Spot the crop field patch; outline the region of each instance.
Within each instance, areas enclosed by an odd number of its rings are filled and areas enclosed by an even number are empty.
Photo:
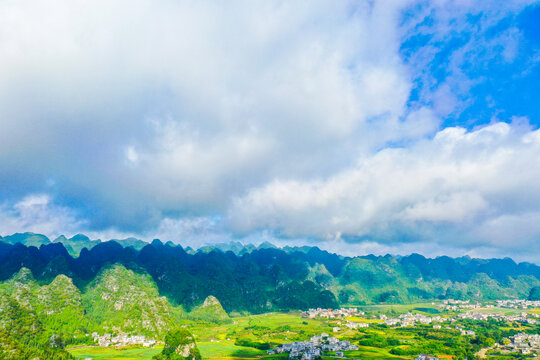
[[[91,358],[94,360],[135,360],[140,359],[144,360],[151,359],[155,355],[161,352],[161,347],[149,348],[119,348],[107,347],[85,346],[83,347],[75,347],[67,349],[76,359],[82,359]]]

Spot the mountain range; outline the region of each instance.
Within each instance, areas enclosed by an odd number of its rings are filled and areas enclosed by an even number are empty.
[[[423,302],[438,299],[485,300],[507,298],[530,298],[536,300],[540,297],[540,267],[530,263],[516,263],[510,259],[482,259],[439,257],[432,259],[416,254],[401,257],[372,255],[353,257],[346,257],[324,251],[316,247],[286,248],[280,249],[268,243],[245,246],[239,243],[219,244],[195,250],[157,240],[148,243],[135,239],[101,241],[78,235],[71,238],[61,237],[51,241],[43,235],[28,233],[9,235],[0,240],[0,358],[12,359],[41,358],[67,359],[72,357],[62,348],[66,344],[93,343],[93,334],[102,335],[106,333],[144,335],[150,338],[163,338],[167,332],[185,321],[216,323],[231,323],[231,315],[307,309],[312,307],[335,308],[342,305]]]
[[[288,248],[280,249],[267,242],[257,247],[236,242],[205,247],[195,251],[169,242],[165,244],[158,240],[149,243],[135,239],[114,240],[103,242],[80,234],[70,238],[60,237],[52,241],[41,234],[24,233],[4,237],[0,241],[0,261],[4,264],[0,271],[0,282],[9,279],[24,267],[29,269],[38,282],[47,284],[61,274],[70,278],[78,289],[85,292],[103,268],[115,264],[120,264],[137,274],[144,274],[156,288],[156,293],[167,298],[172,304],[180,305],[189,310],[202,304],[208,296],[217,297],[227,312],[244,312],[257,313],[276,310],[301,309],[312,307],[333,307],[339,304],[398,303],[448,298],[473,300],[507,298],[526,298],[534,287],[540,286],[540,267],[530,263],[516,263],[511,259],[473,259],[468,257],[452,258],[444,256],[431,259],[418,254],[396,257],[390,255],[346,257],[324,251],[316,247]]]

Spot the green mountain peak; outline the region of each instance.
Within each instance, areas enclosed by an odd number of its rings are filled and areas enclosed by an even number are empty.
[[[211,295],[210,294],[205,300],[202,306],[205,307],[216,306],[220,306],[221,308],[221,305],[218,299],[215,297]]]
[[[97,324],[101,324],[104,329],[118,329],[123,332],[137,335],[139,334],[153,336],[157,334],[162,334],[171,327],[174,322],[171,305],[165,297],[160,297],[157,287],[150,276],[144,273],[137,273],[132,270],[127,269],[122,265],[116,264],[101,271],[98,275],[88,286],[83,298],[90,320]]]
[[[232,322],[229,316],[222,306],[219,300],[215,296],[209,295],[205,300],[202,305],[198,306],[192,311],[190,315],[196,319],[209,322],[221,323],[228,322]]]
[[[26,268],[27,267],[22,267],[12,278],[13,282],[27,283],[35,281],[34,277],[30,269]]]
[[[165,344],[161,354],[159,354],[153,357],[154,360],[200,360],[201,356],[196,344],[194,337],[187,329],[183,328],[168,333],[165,338]]]

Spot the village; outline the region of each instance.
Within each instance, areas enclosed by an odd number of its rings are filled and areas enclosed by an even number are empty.
[[[481,322],[494,320],[529,325],[539,324],[539,314],[522,310],[526,307],[534,306],[536,302],[521,300],[499,301],[481,305],[477,303],[472,304],[466,301],[450,300],[441,304],[452,307],[451,311],[441,313],[436,311],[432,314],[424,311],[411,311],[399,315],[391,316],[384,314],[367,314],[357,308],[324,309],[320,308],[307,310],[300,315],[305,319],[312,319],[321,318],[328,327],[327,333],[323,332],[319,335],[312,336],[309,340],[285,343],[268,350],[266,355],[287,354],[290,359],[299,360],[314,360],[324,357],[344,358],[349,357],[348,351],[358,351],[360,346],[351,343],[351,339],[341,339],[342,335],[354,330],[383,324],[391,328],[413,327],[417,326],[456,331],[456,333],[473,339],[477,337],[474,325],[464,320],[471,320]],[[505,354],[540,355],[540,335],[518,334],[504,339],[500,345],[496,343],[487,350]],[[113,334],[109,333],[102,335],[93,332],[92,337],[97,345],[103,347],[120,347],[134,345],[145,347],[153,347],[157,342],[142,335]],[[435,355],[421,354],[416,356],[415,360],[439,360]],[[519,311],[493,311],[492,308],[513,308]],[[453,307],[459,307],[460,311],[454,311]]]
[[[458,315],[457,318],[460,319],[468,319],[480,321],[486,321],[489,319],[494,319],[499,321],[514,322],[518,322],[527,323],[533,325],[539,323],[539,320],[537,320],[540,316],[540,315],[531,313],[523,312],[517,314],[513,314],[507,315],[503,314],[480,312],[474,312],[470,311]]]
[[[291,343],[286,343],[274,349],[266,351],[270,355],[284,353],[289,353],[289,358],[293,359],[312,360],[321,356],[323,352],[335,352],[335,357],[343,358],[343,351],[358,350],[358,346],[352,344],[348,341],[341,341],[335,337],[331,337],[325,333],[320,334],[322,335],[314,336],[308,341],[295,342]]]
[[[508,314],[491,312],[471,311],[473,309],[487,308],[485,309],[500,308],[527,309],[529,308],[540,307],[540,301],[518,300],[497,300],[496,305],[490,304],[482,305],[478,303],[472,304],[468,301],[456,300],[445,300],[438,306],[450,311],[465,310],[470,310],[465,312],[454,315],[438,316],[427,316],[419,313],[413,314],[409,312],[395,317],[389,317],[383,314],[378,316],[378,320],[382,321],[388,326],[396,326],[407,327],[419,324],[427,325],[433,323],[439,323],[448,322],[453,323],[459,320],[467,319],[479,321],[487,321],[490,319],[501,321],[526,323],[533,325],[539,323],[539,314],[523,312],[516,314]],[[336,323],[351,329],[355,329],[369,326],[369,322],[358,322],[347,320],[346,317],[356,317],[365,316],[364,312],[354,308],[326,309],[317,308],[319,309],[310,309],[301,315],[308,318],[314,318],[319,317],[331,319],[343,319],[346,321],[340,321]],[[334,332],[339,331],[340,327],[334,327]],[[463,331],[467,335],[472,335],[471,332]],[[439,325],[434,325],[435,329],[442,327]],[[377,318],[374,314],[372,317]]]
[[[479,321],[486,321],[490,319],[509,322],[520,322],[533,325],[539,323],[538,319],[539,315],[530,313],[522,312],[519,314],[511,314],[509,315],[493,313],[466,311],[468,312],[459,314],[455,316],[449,316],[445,317],[437,316],[430,317],[420,314],[414,314],[408,313],[400,315],[396,318],[389,318],[385,315],[380,315],[379,319],[384,321],[386,325],[391,326],[403,326],[401,327],[413,326],[417,323],[424,324],[448,322],[453,323],[459,320],[467,319]],[[434,329],[441,328],[439,325],[434,325]]]
[[[445,310],[452,311],[457,311],[465,309],[476,309],[484,307],[485,308],[500,308],[519,309],[523,309],[536,308],[540,307],[540,301],[536,301],[521,299],[514,299],[496,300],[494,304],[488,304],[472,303],[468,300],[454,300],[451,299],[447,300],[443,300],[442,304],[437,305]]]
[[[351,308],[329,309],[324,309],[318,308],[316,309],[311,309],[301,314],[304,316],[310,318],[320,317],[334,319],[332,318],[350,317],[354,316],[365,315],[364,311],[361,311],[356,308]]]
[[[539,308],[540,306],[540,301],[536,301],[519,299],[512,299],[508,300],[498,300],[496,301],[497,307],[504,308],[522,309],[535,308]]]
[[[471,304],[469,300],[456,300],[450,299],[446,300],[443,300],[442,304],[437,305],[445,310],[452,311],[456,311],[464,309],[474,309],[479,308],[482,306],[478,303],[474,304]]]
[[[414,359],[417,360],[441,360],[438,357],[431,355],[424,354],[420,354]]]
[[[510,337],[510,341],[505,344],[496,344],[495,348],[499,348],[503,353],[507,352],[512,353],[520,353],[524,355],[540,355],[540,334],[528,334],[520,333]]]
[[[481,304],[458,300],[446,300],[438,306],[450,311],[467,310],[461,313],[429,316],[422,314],[409,312],[395,317],[389,317],[385,314],[371,315],[374,320],[368,321],[352,321],[346,318],[357,318],[366,314],[355,308],[327,309],[311,309],[303,313],[304,317],[312,318],[319,317],[331,319],[339,319],[332,328],[334,333],[339,332],[344,327],[351,329],[366,328],[370,326],[370,322],[382,322],[389,327],[413,327],[417,325],[432,325],[433,329],[444,329],[457,331],[463,336],[476,336],[475,331],[464,327],[459,321],[463,320],[486,321],[492,320],[532,325],[540,324],[540,314],[525,311],[509,313],[485,311],[480,311],[481,308],[488,309],[501,308],[520,309],[539,308],[540,301],[518,300],[498,300],[494,303],[481,305]],[[314,337],[308,342],[285,344],[281,347],[271,351],[276,353],[283,352],[289,352],[290,358],[300,358],[308,360],[320,355],[323,350],[336,351],[336,357],[343,357],[343,351],[356,347],[346,342],[341,342],[335,338],[324,335]],[[532,335],[521,333],[506,339],[503,344],[495,344],[494,349],[503,353],[519,353],[525,355],[540,355],[540,335],[536,334]],[[437,358],[431,355],[422,354],[417,356],[415,360],[436,360]],[[320,342],[325,336],[327,342]]]
[[[141,345],[144,347],[150,347],[156,345],[156,340],[147,338],[143,335],[131,335],[121,334],[114,336],[110,333],[106,333],[101,336],[96,332],[92,333],[92,337],[98,346],[102,347],[117,346],[119,347],[131,345]]]

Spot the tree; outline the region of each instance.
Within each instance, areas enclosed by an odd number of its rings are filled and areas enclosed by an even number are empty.
[[[535,301],[540,301],[540,286],[536,286],[532,288],[529,293],[528,300]]]
[[[161,354],[156,355],[152,358],[155,360],[200,360],[201,358],[200,353],[196,345],[193,335],[186,329],[182,328],[168,333],[165,338],[165,344]]]

